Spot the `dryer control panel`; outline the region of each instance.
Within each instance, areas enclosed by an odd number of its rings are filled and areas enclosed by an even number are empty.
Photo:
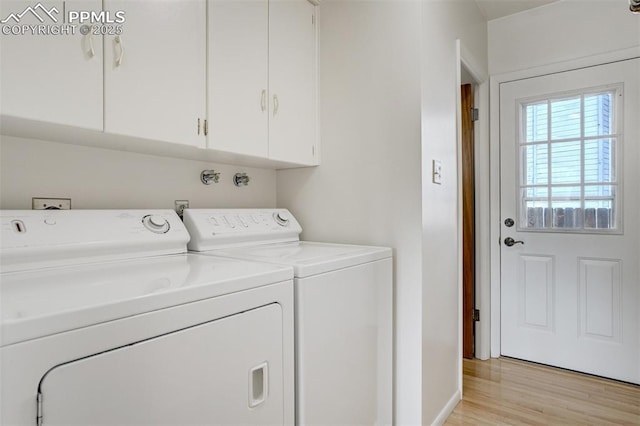
[[[191,236],[191,240],[188,246],[189,250],[202,251],[240,246],[294,241],[298,241],[302,230],[298,222],[288,210],[284,209],[185,209],[183,221]]]
[[[173,210],[1,210],[0,215],[0,262],[3,272],[87,263],[91,262],[138,258],[159,255],[185,253],[189,236],[184,226],[177,215]]]

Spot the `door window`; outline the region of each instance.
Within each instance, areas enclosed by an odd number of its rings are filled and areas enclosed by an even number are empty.
[[[617,101],[622,87],[607,88],[527,100],[518,102],[520,115],[519,148],[520,179],[519,184],[519,229],[524,230],[579,232],[618,232],[620,222],[620,195],[616,157],[620,148],[620,136],[617,130],[616,115],[621,114]]]

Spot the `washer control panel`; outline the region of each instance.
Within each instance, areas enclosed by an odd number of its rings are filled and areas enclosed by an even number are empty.
[[[253,244],[293,241],[298,241],[302,229],[291,213],[285,209],[186,209],[184,215],[184,223],[192,237],[188,249],[199,251]]]
[[[281,226],[288,226],[289,224],[289,218],[286,212],[274,212],[273,216],[277,224]]]

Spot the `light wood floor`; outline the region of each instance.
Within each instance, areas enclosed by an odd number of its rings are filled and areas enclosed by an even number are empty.
[[[511,359],[493,359],[488,361],[464,360],[463,369],[463,399],[457,406],[446,422],[447,426],[469,425],[640,425],[640,386],[623,383]]]

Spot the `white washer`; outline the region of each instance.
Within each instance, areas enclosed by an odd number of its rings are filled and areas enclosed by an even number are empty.
[[[301,227],[293,216],[285,209],[203,210],[185,209],[184,222],[192,237],[188,246],[190,250],[209,255],[261,261],[292,266],[294,270],[296,341],[296,420],[298,425],[387,425],[392,423],[392,254],[390,248],[319,243],[299,241]]]
[[[189,235],[175,212],[167,210],[73,211],[0,211],[0,301],[1,305],[0,342],[0,424],[89,425],[290,424],[294,423],[293,268],[232,259],[210,258],[185,253]]]

